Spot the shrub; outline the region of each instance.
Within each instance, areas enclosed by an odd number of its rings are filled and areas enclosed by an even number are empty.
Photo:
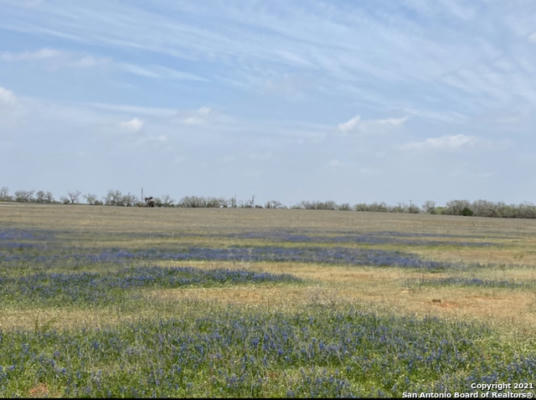
[[[461,215],[466,216],[473,216],[474,213],[473,212],[470,208],[466,207],[461,211]]]

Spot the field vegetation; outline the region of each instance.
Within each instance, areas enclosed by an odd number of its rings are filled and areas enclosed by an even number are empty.
[[[382,202],[350,204],[346,203],[338,204],[333,201],[302,201],[289,207],[276,200],[267,201],[264,205],[256,204],[254,195],[248,200],[237,200],[236,196],[229,199],[217,197],[186,196],[177,202],[169,195],[139,198],[131,193],[124,194],[117,190],[111,190],[101,199],[96,195],[89,193],[84,195],[79,191],[70,191],[58,201],[51,192],[42,190],[18,190],[11,196],[7,187],[0,187],[0,202],[10,202],[48,204],[63,204],[67,205],[78,204],[132,207],[167,207],[190,208],[249,208],[323,210],[370,212],[403,213],[415,214],[424,213],[436,215],[452,215],[509,218],[536,218],[536,205],[531,203],[511,204],[481,200],[471,202],[466,200],[453,200],[448,202],[443,206],[436,205],[434,201],[427,201],[421,206],[411,203],[407,204],[389,205]]]
[[[499,219],[442,215],[369,212],[308,211],[304,209],[95,207],[14,202],[0,204],[0,396],[149,397],[153,396],[270,397],[402,396],[403,392],[472,392],[471,383],[536,383],[536,221],[525,219]]]

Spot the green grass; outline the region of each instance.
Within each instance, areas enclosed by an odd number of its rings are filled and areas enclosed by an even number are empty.
[[[401,391],[465,391],[471,382],[484,382],[494,378],[512,382],[530,381],[536,367],[536,353],[517,355],[515,346],[500,343],[495,335],[483,326],[464,323],[446,323],[434,318],[417,318],[379,315],[352,307],[343,310],[312,307],[297,313],[248,312],[231,308],[208,307],[194,303],[187,306],[199,308],[178,318],[142,320],[106,328],[63,331],[38,327],[33,331],[3,332],[0,343],[0,396],[23,395],[38,384],[44,384],[54,393],[72,396],[304,396],[399,396]]]

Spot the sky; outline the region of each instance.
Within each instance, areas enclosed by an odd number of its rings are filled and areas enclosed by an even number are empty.
[[[253,197],[260,204],[272,199],[291,205],[303,201],[417,203],[432,200],[440,204],[455,199],[504,201],[509,203],[536,202],[536,2],[532,0],[315,0],[299,1],[277,0],[205,0],[201,1],[143,0],[0,0],[0,185],[14,190],[50,190],[58,197],[74,190],[104,196],[111,188],[135,194],[169,195],[176,200],[191,195],[246,199]]]

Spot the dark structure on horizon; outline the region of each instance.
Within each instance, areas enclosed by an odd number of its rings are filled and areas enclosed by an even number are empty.
[[[154,207],[155,205],[155,201],[153,197],[151,195],[150,197],[146,197],[144,198],[145,202],[145,206],[148,207]]]

